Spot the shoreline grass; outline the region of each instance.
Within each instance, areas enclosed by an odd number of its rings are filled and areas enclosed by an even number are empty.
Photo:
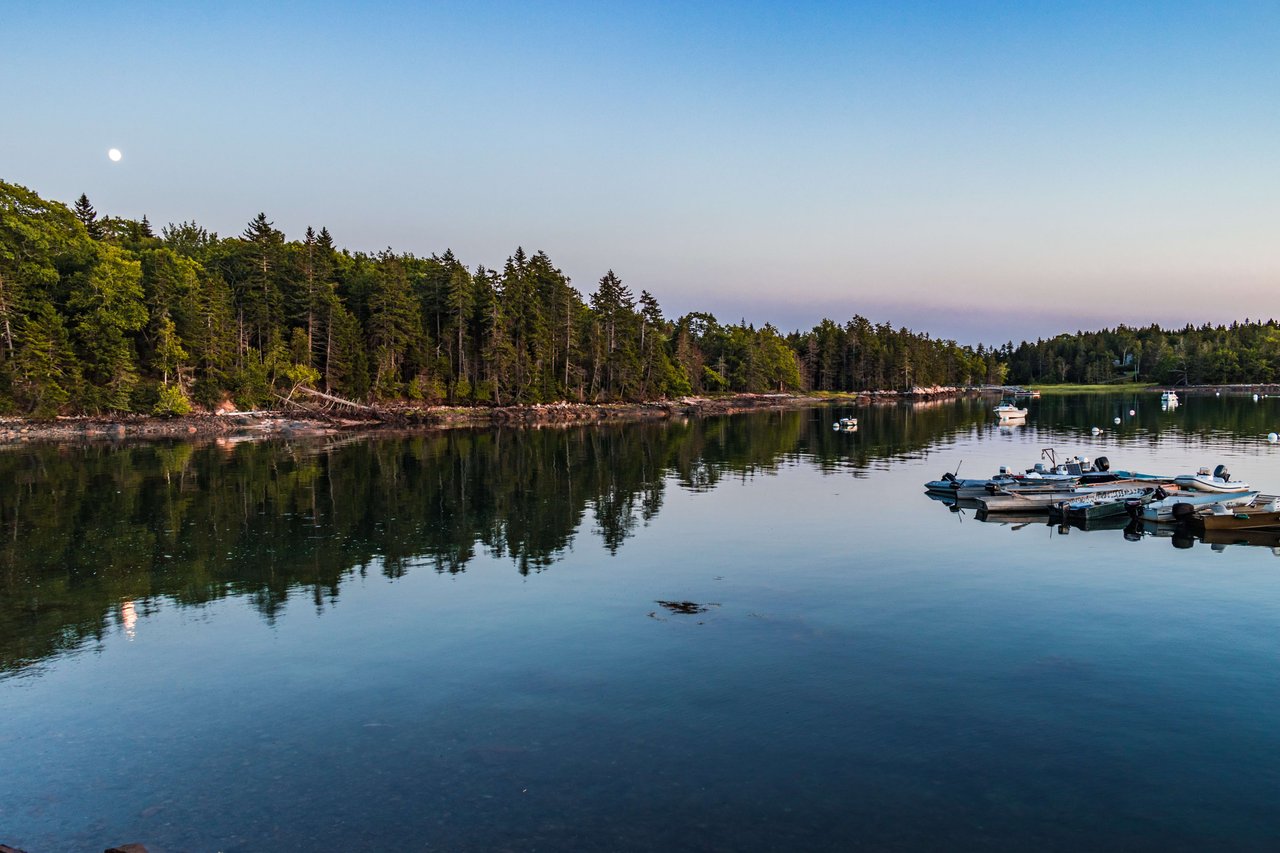
[[[1042,395],[1049,394],[1089,394],[1151,392],[1157,391],[1159,386],[1146,382],[1131,382],[1129,383],[1092,384],[1032,385],[1025,386],[1030,390],[1039,391]]]

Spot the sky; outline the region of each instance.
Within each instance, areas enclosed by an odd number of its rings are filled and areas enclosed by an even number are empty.
[[[291,238],[322,224],[351,251],[454,252],[465,264],[499,266],[518,246],[545,251],[585,295],[610,268],[635,292],[653,292],[669,317],[696,310],[788,330],[861,315],[966,343],[1001,343],[1102,326],[1223,322],[1280,314],[1280,2],[1212,2],[489,3],[0,2],[0,178],[68,203],[85,192],[99,212],[163,223],[193,220],[222,236],[237,235],[260,210]]]

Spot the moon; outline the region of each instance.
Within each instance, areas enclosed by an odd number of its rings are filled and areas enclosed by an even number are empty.
[[[122,158],[122,154],[120,150],[116,148],[112,148],[106,153],[109,159],[114,162],[119,162]]]

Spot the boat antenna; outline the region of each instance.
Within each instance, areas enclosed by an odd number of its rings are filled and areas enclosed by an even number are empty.
[[[963,460],[959,460],[961,461],[957,464],[955,472],[953,472],[955,476],[959,477],[958,476],[959,471],[963,463]]]

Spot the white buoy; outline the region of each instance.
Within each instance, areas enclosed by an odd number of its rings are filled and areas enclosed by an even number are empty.
[[[1267,435],[1268,442],[1274,444],[1280,441],[1280,436],[1276,432],[1272,432]]]
[[[1116,417],[1115,419],[1114,417],[1114,424],[1119,425],[1121,424],[1121,419],[1120,417]]]
[[[1102,432],[1101,428],[1096,426],[1091,429],[1091,433],[1096,436]]]
[[[1259,400],[1259,396],[1256,392],[1253,395],[1253,401],[1256,402]]]
[[[1129,413],[1131,417],[1136,415],[1136,410],[1130,408]]]

